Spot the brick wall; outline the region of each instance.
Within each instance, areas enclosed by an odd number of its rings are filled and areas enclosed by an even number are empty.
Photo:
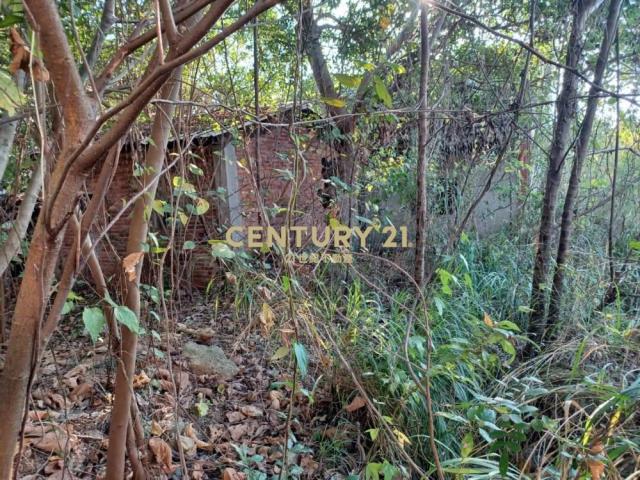
[[[191,215],[186,226],[178,222],[174,234],[173,264],[175,273],[179,279],[200,288],[206,286],[216,270],[217,262],[211,255],[208,239],[224,239],[224,229],[219,220],[219,208],[224,208],[215,189],[220,185],[215,177],[216,163],[222,160],[222,136],[201,139],[175,167],[161,178],[156,199],[173,202],[171,181],[174,176],[182,177],[195,186],[199,196],[209,202],[209,209],[204,215]],[[286,209],[292,185],[287,172],[293,173],[294,145],[285,128],[262,129],[260,137],[260,190],[265,206],[273,216],[269,219],[273,225],[281,225],[285,217],[284,212],[275,213],[274,205]],[[325,226],[325,212],[317,192],[322,188],[321,159],[329,155],[327,147],[310,132],[301,145],[303,164],[300,169],[300,183],[293,220],[296,225]],[[137,166],[144,160],[144,148],[123,150],[103,208],[94,225],[94,238],[141,188],[141,178],[135,175]],[[237,172],[241,201],[242,221],[244,225],[259,225],[255,183],[250,172],[250,158],[254,158],[256,140],[254,136],[236,141]],[[105,275],[113,277],[121,272],[121,261],[125,254],[131,211],[131,206],[119,219],[96,249]],[[150,220],[150,231],[156,234],[163,247],[171,233],[171,223],[168,216],[162,217],[153,211]],[[196,175],[189,168],[189,163],[201,168],[205,175]],[[196,249],[182,250],[186,241],[196,243]],[[159,254],[150,254],[148,260],[157,262]],[[186,212],[185,203],[184,196],[180,204]]]

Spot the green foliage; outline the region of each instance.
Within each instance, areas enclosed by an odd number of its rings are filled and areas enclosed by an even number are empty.
[[[84,325],[91,338],[94,343],[98,340],[106,324],[106,320],[101,308],[97,307],[86,307],[83,311],[82,317]]]

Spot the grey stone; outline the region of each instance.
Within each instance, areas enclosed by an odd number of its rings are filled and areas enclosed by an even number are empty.
[[[226,356],[222,349],[216,346],[210,346],[202,345],[192,342],[188,342],[184,348],[183,353],[186,358],[193,373],[199,375],[215,375],[223,379],[229,379],[238,373],[239,369],[235,363]]]

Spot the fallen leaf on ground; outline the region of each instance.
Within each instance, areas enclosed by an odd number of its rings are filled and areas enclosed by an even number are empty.
[[[240,408],[240,412],[246,416],[249,417],[260,417],[263,415],[263,411],[259,408],[251,405],[247,405]]]
[[[182,450],[187,457],[192,457],[196,454],[197,448],[196,443],[193,439],[189,437],[184,435],[180,435],[180,443]]]
[[[69,395],[70,400],[74,402],[80,402],[85,399],[91,396],[93,391],[93,385],[89,383],[85,382],[76,387]]]
[[[366,404],[365,400],[360,396],[359,395],[354,398],[350,404],[345,407],[345,410],[350,413],[351,413],[365,406]]]
[[[225,415],[230,423],[237,423],[242,421],[246,418],[245,417],[242,413],[237,411],[232,411],[234,412],[229,412]]]
[[[185,427],[184,434],[194,441],[197,448],[203,450],[211,450],[213,449],[212,445],[208,443],[201,440],[197,435],[191,423],[190,423]]]
[[[72,441],[68,441],[68,437],[65,432],[56,429],[45,433],[42,437],[32,442],[32,447],[48,453],[64,453],[66,446],[72,447]]]
[[[176,469],[172,464],[172,452],[170,446],[164,441],[160,438],[156,437],[152,437],[149,441],[149,447],[153,453],[155,461],[160,465],[165,473],[171,473]]]
[[[150,383],[150,379],[144,370],[141,371],[141,372],[133,377],[133,388],[136,389],[140,388]]]
[[[237,442],[238,441],[248,433],[248,426],[245,424],[237,424],[239,425],[230,426],[228,427],[232,440],[236,441]]]
[[[232,468],[226,468],[223,472],[222,480],[243,480],[246,478],[244,474],[239,472]]]

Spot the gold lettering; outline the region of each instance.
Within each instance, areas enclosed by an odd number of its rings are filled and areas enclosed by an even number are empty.
[[[247,229],[248,238],[247,236],[247,244],[249,248],[261,248],[263,244],[262,243],[262,227],[258,226],[249,226]]]
[[[237,233],[241,233],[243,229],[239,226],[232,226],[227,229],[227,231],[225,237],[227,244],[233,247],[237,248],[242,247],[242,242],[240,241],[236,241],[234,238],[234,234]]]

